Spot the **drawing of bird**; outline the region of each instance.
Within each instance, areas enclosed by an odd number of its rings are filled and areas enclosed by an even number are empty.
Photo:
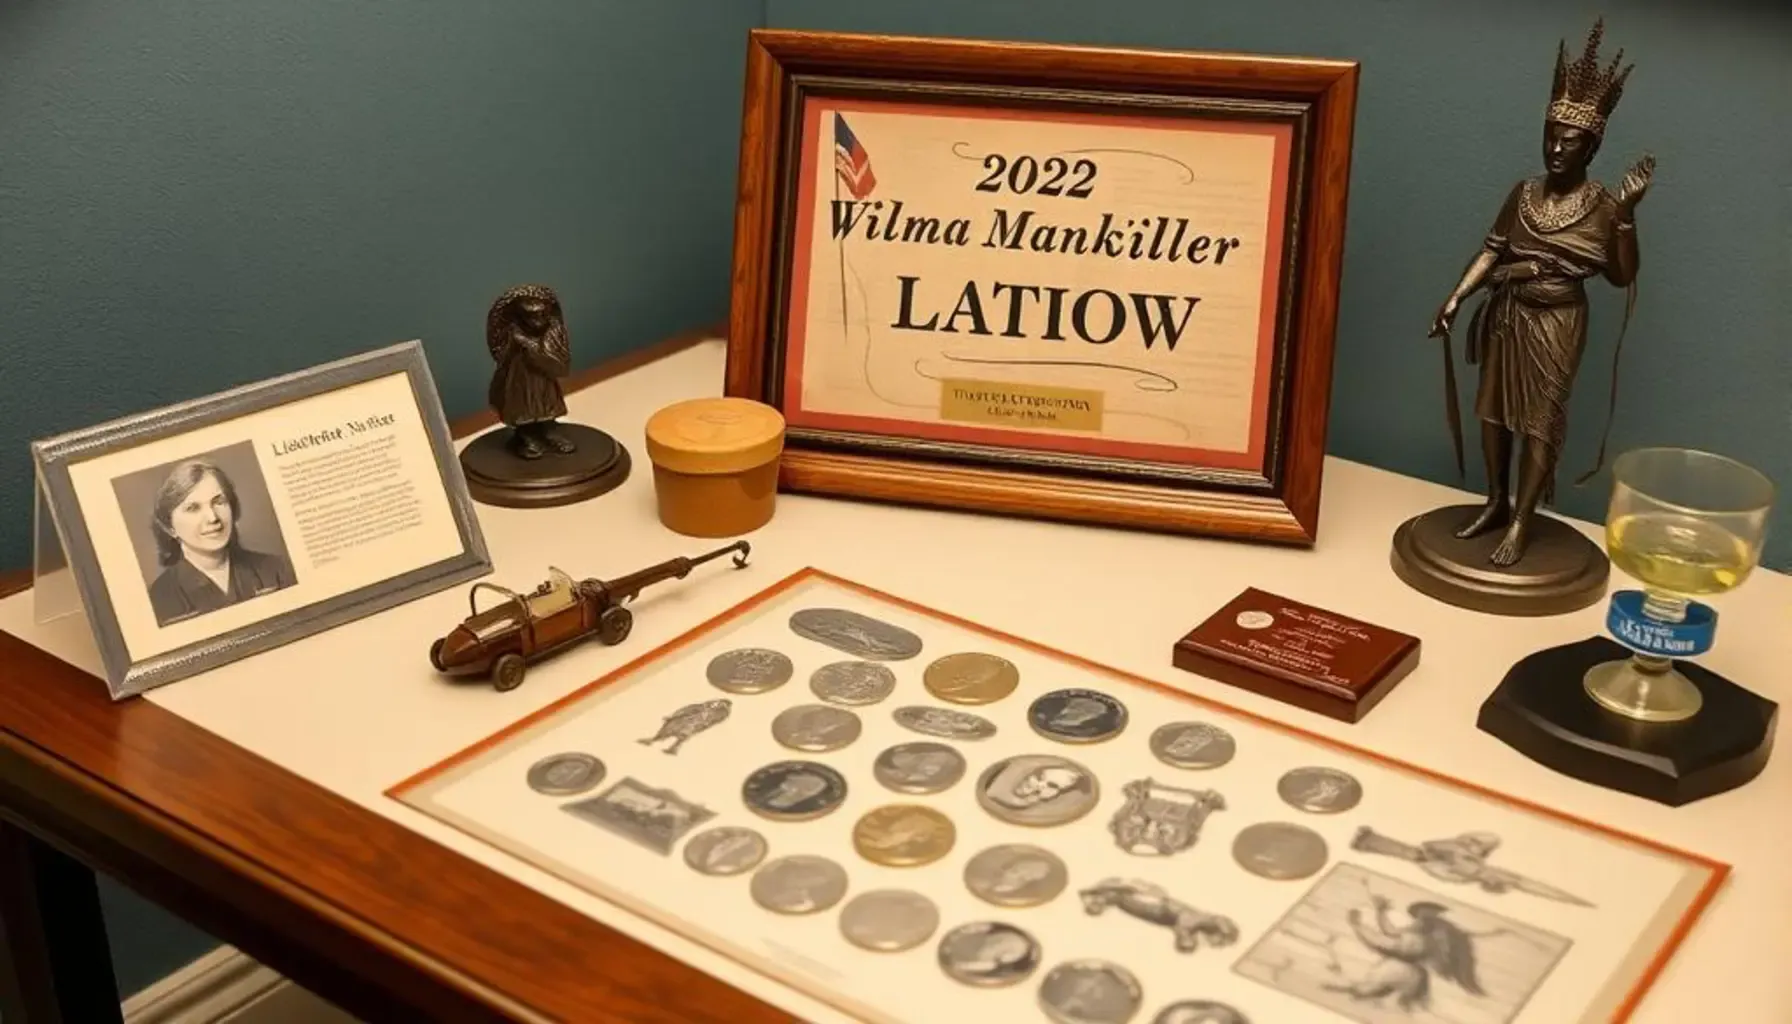
[[[1389,900],[1378,895],[1371,897],[1376,919],[1373,926],[1365,923],[1360,909],[1352,908],[1347,917],[1359,940],[1382,958],[1355,982],[1325,984],[1327,990],[1345,994],[1358,1001],[1380,1001],[1392,998],[1399,1008],[1406,1011],[1430,1008],[1432,973],[1476,997],[1486,994],[1478,978],[1473,937],[1444,916],[1449,908],[1432,901],[1418,901],[1408,905],[1409,924],[1396,930],[1388,918]]]

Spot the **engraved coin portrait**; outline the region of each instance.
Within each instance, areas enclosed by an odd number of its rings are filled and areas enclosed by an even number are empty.
[[[823,705],[800,705],[781,712],[772,723],[773,735],[781,742],[807,749],[829,749],[849,743],[856,738],[862,729],[861,721],[849,711]]]
[[[931,793],[949,787],[961,777],[966,767],[964,757],[951,747],[938,743],[919,742],[896,745],[883,751],[873,763],[873,773],[879,781],[895,788]]]
[[[942,751],[931,749],[899,749],[889,753],[890,766],[903,777],[923,781],[930,780],[952,769],[956,763],[950,751]]]
[[[1335,769],[1316,767],[1304,767],[1290,770],[1278,781],[1277,790],[1282,799],[1293,806],[1315,813],[1336,813],[1353,808],[1362,800],[1362,786],[1354,777]]]
[[[1184,759],[1194,758],[1209,747],[1223,742],[1223,734],[1216,727],[1203,723],[1194,723],[1177,733],[1165,746],[1165,752],[1174,757]]]
[[[704,849],[702,860],[705,866],[712,870],[734,863],[739,859],[750,857],[759,849],[763,842],[755,833],[743,832],[724,834]]]
[[[941,966],[951,977],[971,985],[994,987],[1014,984],[1030,976],[1040,963],[1042,949],[1033,937],[1015,926],[997,922],[975,922],[957,927],[943,938],[937,951]]]
[[[1046,755],[1023,755],[996,762],[985,771],[978,784],[978,799],[984,808],[999,818],[1018,824],[1061,824],[1079,817],[1095,805],[1098,799],[1098,785],[1093,775],[1085,768],[1067,759]]]
[[[568,760],[561,760],[552,765],[543,773],[546,782],[556,786],[563,786],[575,783],[587,774],[588,770],[584,765]]]
[[[986,719],[965,712],[916,706],[898,709],[894,716],[898,724],[924,734],[957,739],[983,739],[994,735],[996,731],[994,724]]]
[[[1092,698],[1074,697],[1065,702],[1049,719],[1049,725],[1055,728],[1069,729],[1086,724],[1098,718],[1106,712],[1107,707]]]
[[[793,773],[782,778],[774,789],[764,797],[764,803],[771,808],[780,809],[788,809],[821,794],[827,787],[826,781],[820,776],[806,773]]]
[[[917,854],[932,846],[943,845],[949,847],[955,837],[952,822],[939,812],[923,807],[908,808],[887,808],[869,813],[854,831],[854,844],[866,851],[892,855],[906,855]]]
[[[953,951],[959,956],[959,968],[967,973],[982,974],[997,974],[1025,964],[1034,957],[1034,945],[1024,935],[1008,930],[994,930],[977,937],[975,941],[960,942]]]
[[[791,855],[766,864],[756,873],[751,883],[751,891],[758,902],[781,913],[811,913],[831,907],[843,897],[848,883],[847,876],[840,866],[824,858],[811,855]]]
[[[247,441],[122,475],[112,481],[159,627],[181,622],[291,587],[298,582],[253,444]]]
[[[771,764],[757,770],[748,776],[742,787],[742,795],[748,806],[775,817],[824,813],[841,802],[846,794],[846,780],[830,766],[814,762],[790,761]]]
[[[1054,872],[1051,862],[1035,857],[1021,857],[1002,867],[987,887],[992,893],[1005,896],[1017,893],[1049,877]]]
[[[1017,809],[1029,808],[1056,800],[1067,791],[1086,783],[1086,776],[1071,768],[1049,764],[997,779],[990,789],[991,799],[1005,806]]]

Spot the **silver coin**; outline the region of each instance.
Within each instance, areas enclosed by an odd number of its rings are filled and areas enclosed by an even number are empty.
[[[753,829],[735,826],[724,826],[707,830],[692,837],[684,846],[683,857],[688,866],[702,874],[717,876],[733,876],[752,869],[762,862],[768,851],[768,843],[764,836]]]
[[[1184,1000],[1165,1006],[1153,1019],[1151,1024],[1250,1024],[1249,1018],[1228,1004],[1207,1000]]]
[[[1046,904],[1063,892],[1068,882],[1067,866],[1058,856],[1043,848],[1026,844],[1003,844],[983,850],[968,860],[964,870],[964,881],[970,892],[987,902],[1002,907],[1030,907]]]
[[[1028,711],[1029,724],[1042,736],[1064,743],[1094,743],[1110,739],[1118,735],[1126,728],[1129,716],[1125,706],[1109,695],[1089,689],[1064,689],[1045,694],[1034,701]]]
[[[844,709],[818,704],[804,704],[789,708],[777,715],[771,724],[772,737],[780,744],[791,749],[809,752],[824,752],[842,749],[857,740],[862,733],[862,723],[856,714]]]
[[[1031,934],[1015,926],[1000,922],[983,921],[964,924],[946,933],[939,942],[937,954],[940,967],[947,976],[967,985],[986,988],[1007,987],[1025,980],[1036,971],[1042,956],[1040,944]]]
[[[862,893],[846,904],[840,912],[839,925],[843,936],[856,947],[879,952],[898,952],[911,949],[932,938],[940,923],[939,910],[933,902],[921,894],[907,890],[887,889]]]
[[[592,755],[574,752],[550,755],[538,761],[527,770],[527,784],[536,792],[551,796],[567,796],[579,794],[595,788],[606,776],[606,768],[602,761]]]
[[[895,722],[904,728],[926,735],[955,740],[978,740],[993,737],[997,730],[994,723],[978,715],[957,710],[917,706],[906,706],[896,709],[893,715]]]
[[[769,764],[751,773],[743,784],[742,797],[748,808],[765,818],[783,821],[805,821],[821,817],[835,810],[844,802],[847,792],[846,779],[829,765],[809,761],[791,760]]]
[[[1071,760],[1053,755],[1019,755],[997,761],[984,771],[977,782],[977,798],[980,806],[997,819],[1014,824],[1033,826],[1060,825],[1079,819],[1095,807],[1099,800],[1100,790],[1097,778],[1088,768]]]
[[[1190,769],[1212,769],[1228,763],[1235,756],[1236,746],[1233,737],[1225,730],[1205,722],[1177,722],[1164,725],[1153,732],[1149,741],[1149,749],[1160,761],[1175,767]]]
[[[1047,1016],[1058,1024],[1127,1024],[1141,1008],[1143,995],[1140,983],[1132,973],[1114,963],[1100,960],[1077,960],[1058,964],[1047,973],[1039,988],[1038,1001]]]
[[[953,748],[943,743],[920,741],[899,744],[886,749],[874,760],[873,773],[878,782],[893,791],[911,794],[936,794],[949,789],[963,777],[967,767],[965,757]]]
[[[831,608],[809,608],[793,613],[788,624],[796,635],[825,645],[856,658],[881,661],[912,659],[921,653],[923,643],[916,634],[897,626],[853,611]]]
[[[1294,769],[1284,774],[1277,783],[1277,794],[1290,806],[1313,813],[1338,813],[1352,809],[1360,803],[1363,793],[1360,783],[1352,776],[1336,769],[1320,767],[1304,767]]]
[[[794,674],[794,665],[789,657],[777,651],[764,648],[743,648],[722,653],[712,659],[706,669],[706,677],[711,684],[727,692],[739,694],[755,694],[767,692],[788,682]]]
[[[855,706],[875,704],[890,696],[897,682],[894,672],[880,663],[863,661],[841,661],[822,666],[811,675],[810,688],[817,697],[830,703]]]
[[[1242,868],[1258,876],[1275,880],[1296,880],[1312,876],[1324,866],[1329,857],[1329,850],[1323,837],[1313,830],[1297,824],[1281,822],[1251,824],[1236,835],[1232,846],[1233,857]]]
[[[777,913],[795,915],[818,913],[830,909],[844,897],[848,887],[848,877],[841,865],[824,857],[809,855],[792,855],[766,862],[754,874],[749,885],[751,896],[760,906]]]

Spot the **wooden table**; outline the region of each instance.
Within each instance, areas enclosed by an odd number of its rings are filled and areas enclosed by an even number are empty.
[[[804,1004],[717,968],[664,932],[531,880],[496,853],[436,830],[377,795],[384,786],[523,716],[794,568],[813,564],[1206,696],[1731,863],[1735,874],[1631,1019],[1650,1023],[1696,1019],[1722,999],[1728,1024],[1792,1020],[1792,982],[1778,954],[1792,945],[1792,868],[1783,855],[1792,773],[1783,758],[1746,789],[1674,810],[1550,774],[1474,728],[1474,709],[1514,659],[1533,649],[1601,633],[1603,606],[1543,620],[1501,620],[1446,607],[1403,588],[1387,567],[1387,537],[1403,517],[1465,496],[1454,490],[1328,459],[1319,544],[1312,552],[782,495],[778,519],[752,538],[761,576],[691,586],[643,610],[627,652],[593,649],[535,671],[512,693],[440,684],[423,665],[427,641],[458,620],[465,594],[448,591],[123,703],[109,701],[80,620],[34,624],[27,593],[0,603],[0,904],[9,966],[0,1014],[9,1024],[117,1019],[118,1005],[95,971],[107,958],[90,868],[101,870],[366,1021],[768,1021],[806,1018]],[[1171,642],[1247,584],[1357,615],[1424,637],[1424,662],[1365,722],[1346,726],[1169,668]],[[664,531],[653,518],[650,475],[643,456],[622,490],[564,510],[480,510],[501,580],[534,580],[549,560],[602,576],[702,546]],[[608,430],[638,453],[644,416],[665,402],[720,390],[722,342],[684,337],[586,374],[571,402],[573,417]],[[1790,697],[1792,578],[1763,571],[1722,605],[1726,628],[1705,663],[1776,700]],[[462,438],[491,424],[481,417],[458,425]]]

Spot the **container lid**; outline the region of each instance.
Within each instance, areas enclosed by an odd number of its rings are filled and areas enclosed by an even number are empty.
[[[748,399],[724,397],[687,400],[664,407],[650,417],[646,425],[646,443],[649,456],[656,465],[675,472],[694,474],[728,474],[756,468],[776,458],[782,451],[785,423],[781,414],[771,406]]]

